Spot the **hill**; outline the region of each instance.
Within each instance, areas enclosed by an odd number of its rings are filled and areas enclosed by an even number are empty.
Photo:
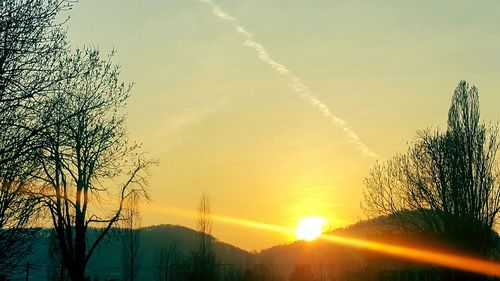
[[[139,263],[138,280],[146,279],[154,281],[158,265],[160,249],[175,245],[183,255],[188,256],[197,247],[198,239],[197,232],[189,228],[177,225],[158,225],[139,229],[139,255],[138,259]],[[88,270],[89,276],[96,277],[100,280],[111,279],[116,279],[122,276],[122,256],[123,251],[122,234],[120,230],[114,229],[110,234],[108,238],[102,242],[89,263]],[[49,252],[49,247],[51,239],[51,231],[45,229],[40,232],[39,239],[34,243],[32,255],[27,258],[26,263],[30,262],[30,279],[35,280],[42,279],[46,280],[48,274],[53,274],[53,271],[57,271],[59,266],[55,256]],[[251,262],[252,254],[235,246],[225,243],[214,238],[213,250],[216,255],[219,262],[224,263],[230,263],[247,264]],[[97,235],[98,231],[94,229],[89,229],[89,236],[91,240]],[[24,267],[20,267],[19,272],[15,277],[20,277],[24,270]]]
[[[274,265],[283,278],[287,278],[292,272],[297,269],[297,265],[305,265],[310,274],[322,280],[385,280],[404,274],[409,274],[405,280],[414,280],[411,278],[427,279],[432,277],[436,272],[430,265],[415,262],[357,248],[350,247],[322,240],[311,241],[297,241],[289,244],[279,245],[261,251],[255,258],[257,263],[269,264]],[[441,240],[430,231],[425,230],[417,212],[404,212],[386,216],[382,216],[358,222],[349,226],[331,231],[326,235],[340,236],[384,243],[400,245],[412,248],[437,249],[450,253],[460,253],[446,240]],[[493,231],[492,236],[500,246],[497,232]]]
[[[368,280],[380,278],[381,274],[398,274],[402,271],[410,271],[414,274],[433,274],[429,266],[399,259],[321,240],[311,242],[301,241],[279,245],[263,250],[258,253],[250,253],[230,244],[225,243],[214,238],[214,251],[220,264],[237,265],[231,269],[248,269],[265,274],[273,274],[273,280],[287,280],[292,272],[297,270],[308,271],[313,276],[322,276],[319,280]],[[344,228],[336,229],[326,234],[350,237],[373,241],[380,241],[416,247],[444,248],[445,243],[437,240],[428,233],[404,230],[401,215],[414,219],[415,213],[407,213],[388,216],[384,216],[358,222]],[[174,245],[183,255],[188,256],[196,247],[198,242],[197,232],[186,227],[175,225],[159,225],[139,229],[139,267],[137,280],[154,280],[156,276],[160,249]],[[108,239],[103,242],[94,255],[88,267],[88,275],[103,280],[118,279],[122,277],[122,258],[123,248],[121,230],[113,230]],[[49,253],[50,236],[51,230],[42,230],[40,239],[35,243],[33,254],[27,260],[33,265],[31,271],[32,280],[42,279],[46,280],[47,274],[54,271],[59,265],[53,256]],[[99,233],[94,229],[89,231],[90,240]],[[24,269],[20,268],[19,278]],[[230,268],[222,266],[225,270]]]

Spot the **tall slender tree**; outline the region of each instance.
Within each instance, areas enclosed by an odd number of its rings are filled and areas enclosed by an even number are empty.
[[[135,281],[138,274],[140,259],[139,261],[140,237],[140,221],[141,219],[139,209],[140,196],[134,193],[126,200],[123,216],[122,237],[122,252],[123,274],[123,279],[129,281]]]
[[[498,127],[489,127],[480,121],[479,96],[476,86],[470,87],[465,81],[461,81],[455,90],[448,115],[447,129],[443,132],[426,130],[419,133],[416,141],[405,154],[398,155],[385,163],[377,163],[366,179],[365,201],[367,210],[375,214],[402,214],[406,226],[411,226],[413,230],[425,231],[434,234],[441,240],[446,241],[456,249],[482,257],[490,256],[495,247],[493,230],[497,222],[500,209],[500,185],[499,162],[496,156],[499,148]],[[465,274],[452,274],[456,280],[473,278]]]
[[[198,208],[198,218],[197,222],[198,238],[198,247],[192,254],[192,270],[191,277],[192,281],[211,281],[216,280],[217,276],[216,267],[216,257],[213,251],[213,237],[211,236],[212,226],[212,222],[209,198],[206,193],[203,193],[200,199],[200,202]]]

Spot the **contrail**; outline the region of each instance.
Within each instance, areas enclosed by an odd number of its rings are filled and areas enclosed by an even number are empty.
[[[288,78],[289,84],[294,92],[298,93],[300,98],[305,100],[320,111],[324,117],[330,120],[335,125],[341,128],[351,142],[364,154],[370,157],[380,158],[380,156],[367,147],[360,139],[358,135],[347,125],[346,121],[334,115],[329,107],[316,97],[300,78],[296,76],[289,70],[287,66],[280,63],[272,59],[266,49],[262,44],[255,40],[253,34],[249,32],[239,23],[237,19],[224,12],[216,3],[211,0],[198,0],[198,1],[209,4],[212,9],[212,13],[221,19],[231,24],[235,30],[245,38],[244,45],[250,48],[254,49],[259,59],[273,68],[275,72]]]

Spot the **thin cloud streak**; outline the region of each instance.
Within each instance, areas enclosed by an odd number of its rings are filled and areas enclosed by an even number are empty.
[[[319,99],[312,92],[299,77],[295,76],[287,67],[287,66],[277,62],[271,58],[265,47],[262,44],[255,40],[253,34],[247,31],[236,19],[225,12],[214,2],[211,0],[197,0],[199,1],[208,4],[212,7],[212,13],[221,19],[230,23],[234,27],[235,31],[245,37],[244,45],[250,48],[254,49],[259,59],[270,66],[275,72],[288,78],[289,84],[294,92],[298,93],[300,97],[319,110],[325,118],[329,119],[334,125],[340,127],[350,141],[366,156],[377,158],[382,158],[364,144],[356,133],[347,125],[346,121],[333,114],[330,108]]]

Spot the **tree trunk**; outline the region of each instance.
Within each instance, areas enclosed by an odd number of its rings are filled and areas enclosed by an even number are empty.
[[[85,274],[85,267],[82,265],[76,263],[69,267],[69,274],[71,281],[86,281]]]
[[[86,231],[84,223],[83,214],[77,210],[75,221],[75,238],[74,261],[73,274],[69,276],[71,277],[71,281],[85,281],[86,261]]]

